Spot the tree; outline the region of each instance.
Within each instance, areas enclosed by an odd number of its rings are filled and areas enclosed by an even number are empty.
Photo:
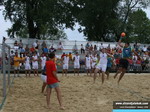
[[[127,27],[128,31],[127,29],[128,39],[127,37],[128,41],[133,42],[146,43],[150,43],[150,29],[149,31],[150,27],[150,21],[146,15],[146,13],[142,10],[140,9],[132,13],[129,17],[127,24]]]
[[[81,26],[81,28],[79,30],[81,33],[82,31],[87,38],[88,36],[87,40],[105,41],[109,41],[109,39],[107,37],[108,34],[111,33],[111,29],[110,31],[112,25],[112,21],[114,21],[114,19],[118,19],[116,17],[116,13],[115,11],[118,4],[119,0],[94,0],[94,2],[90,0],[77,0],[79,1],[74,0],[70,0],[70,5],[71,3],[73,7],[72,8],[77,12],[73,13],[78,22]]]
[[[122,32],[126,32],[127,30],[127,25],[129,17],[133,12],[139,10],[137,9],[146,8],[149,6],[150,2],[150,1],[146,0],[120,0],[119,5],[118,3],[117,9],[118,21],[117,19],[113,27],[113,31],[115,35],[116,39],[114,40],[118,41],[120,39],[120,35]]]
[[[62,0],[6,0],[5,3],[5,12],[4,10],[5,19],[9,19],[12,23],[13,24],[11,28],[10,30],[9,28],[9,33],[11,37],[15,37],[16,35],[21,34],[22,30],[26,32],[27,29],[28,35],[26,35],[30,38],[36,38],[40,39],[42,35],[48,35],[42,33],[47,33],[47,32],[52,35],[57,35],[58,32],[65,27],[68,28],[73,28],[74,22],[73,17],[68,12],[68,10],[64,1]],[[44,31],[43,29],[44,27]]]

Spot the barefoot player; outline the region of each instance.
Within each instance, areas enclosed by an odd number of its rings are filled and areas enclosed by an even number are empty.
[[[107,54],[105,48],[103,48],[101,54],[100,52],[100,57],[98,65],[97,65],[95,70],[94,73],[94,78],[93,76],[94,80],[94,84],[95,83],[96,77],[98,72],[101,71],[102,71],[102,85],[104,82],[104,76],[106,71],[107,65]]]
[[[63,61],[63,69],[62,73],[63,77],[65,73],[65,76],[67,76],[69,64],[69,57],[67,53],[62,59]]]
[[[56,64],[54,63],[55,59],[55,54],[51,53],[49,55],[50,60],[46,62],[46,68],[47,82],[47,97],[46,95],[47,106],[50,110],[51,107],[50,102],[50,98],[53,87],[54,88],[57,94],[57,97],[60,105],[60,109],[64,109],[64,107],[62,103],[62,99],[61,92],[59,86],[59,82],[58,84],[59,81],[57,76],[56,73],[57,69],[56,71]]]
[[[76,72],[78,73],[78,77],[79,75],[80,63],[80,55],[79,57],[78,52],[76,52],[76,54],[73,59],[74,63],[74,77]]]
[[[89,55],[88,53],[85,58],[85,62],[87,73],[87,77],[90,72],[90,77],[91,75],[91,66],[92,60],[90,56]]]
[[[115,74],[114,78],[116,78],[119,73],[121,73],[118,80],[118,85],[121,79],[122,79],[128,68],[129,64],[128,59],[131,59],[132,57],[132,53],[131,48],[129,43],[125,43],[125,45],[122,45],[121,43],[121,39],[123,38],[121,38],[118,43],[119,46],[123,48],[122,55],[122,57],[119,62],[119,69],[118,69],[116,74]]]

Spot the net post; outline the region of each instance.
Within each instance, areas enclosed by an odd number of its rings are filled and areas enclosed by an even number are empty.
[[[5,43],[3,41],[2,48],[2,57],[3,61],[2,59],[3,65],[3,97],[7,96],[6,95],[6,65],[5,52]]]
[[[11,67],[10,62],[10,47],[8,47],[8,54],[9,52],[8,57],[8,71],[7,69],[8,73],[8,86],[10,86],[10,65]]]

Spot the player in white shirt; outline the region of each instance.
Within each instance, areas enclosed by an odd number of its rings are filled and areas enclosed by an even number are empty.
[[[96,55],[96,54],[95,52],[91,58],[92,58],[92,71],[93,73],[96,67],[96,63],[98,59]]]
[[[69,57],[67,53],[62,59],[63,63],[63,71],[62,73],[63,77],[65,73],[65,76],[67,76],[69,64]]]
[[[79,76],[80,63],[80,57],[77,51],[76,54],[73,59],[74,63],[74,76],[77,71],[78,75]]]
[[[36,52],[35,52],[32,57],[32,67],[34,75],[35,77],[35,73],[36,73],[38,77],[38,60],[39,60],[37,55]]]
[[[28,54],[27,54],[25,58],[25,70],[26,78],[28,73],[29,74],[29,78],[31,73],[30,69],[31,71],[30,58]]]
[[[87,72],[87,77],[88,75],[89,72],[91,77],[91,69],[92,61],[91,57],[87,54],[85,58],[85,64]]]
[[[102,85],[104,82],[104,76],[106,71],[107,65],[107,60],[108,62],[107,57],[106,49],[104,48],[103,47],[101,54],[100,52],[100,56],[99,63],[98,63],[94,72],[94,78],[93,76],[94,80],[94,84],[95,83],[96,77],[98,72],[101,71],[102,73]]]
[[[41,64],[41,69],[43,70],[45,66],[47,58],[46,57],[43,53],[41,57],[40,56]]]

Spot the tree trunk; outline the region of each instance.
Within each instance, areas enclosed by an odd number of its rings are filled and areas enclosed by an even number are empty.
[[[29,38],[36,38],[36,33],[34,25],[34,20],[33,22],[32,14],[30,13],[33,7],[32,8],[32,3],[26,2],[26,10],[27,24],[29,36]]]

